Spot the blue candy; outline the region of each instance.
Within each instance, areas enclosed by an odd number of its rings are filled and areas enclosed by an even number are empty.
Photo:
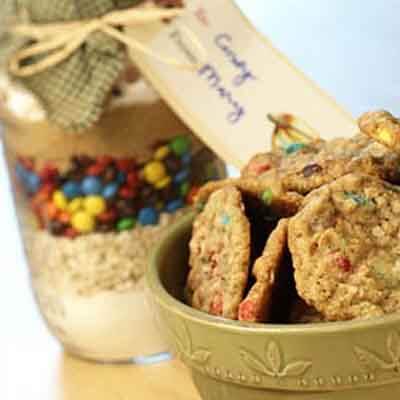
[[[188,178],[190,173],[189,170],[185,170],[187,169],[180,171],[174,178],[174,182],[178,183],[182,183],[186,181]]]
[[[288,154],[288,155],[296,152],[305,147],[305,144],[301,143],[293,143],[289,145],[288,145],[285,150],[286,154]]]
[[[93,176],[89,176],[85,178],[84,178],[81,184],[81,191],[86,195],[96,195],[101,193],[103,188],[102,181],[98,178]]]
[[[173,213],[180,209],[184,207],[184,203],[182,199],[177,199],[167,203],[167,204],[165,208],[166,211],[170,213]]]
[[[29,192],[31,193],[35,193],[39,190],[41,183],[40,177],[31,172],[28,172],[26,176],[26,184]]]
[[[62,190],[65,196],[69,199],[73,199],[77,197],[81,196],[82,192],[81,189],[80,184],[74,181],[68,181],[63,185]]]
[[[20,180],[26,182],[28,174],[29,174],[28,170],[25,169],[21,164],[17,164],[15,168],[16,174]]]
[[[117,179],[118,183],[123,184],[126,182],[126,173],[125,173],[121,171],[120,171],[117,176]]]
[[[102,195],[104,198],[109,199],[115,196],[117,193],[119,189],[119,184],[116,182],[111,182],[105,186],[103,190]]]
[[[158,213],[155,209],[151,207],[147,207],[140,210],[137,217],[138,222],[142,225],[155,225],[158,223],[159,217]]]
[[[192,157],[190,152],[186,153],[181,157],[182,164],[186,165],[190,164]]]

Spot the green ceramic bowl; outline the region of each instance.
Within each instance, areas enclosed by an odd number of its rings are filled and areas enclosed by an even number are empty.
[[[188,243],[191,233],[193,215],[188,215],[172,228],[156,250],[147,277],[156,314],[163,325],[177,354],[190,369],[195,383],[204,400],[266,400],[270,399],[367,400],[371,399],[396,400],[400,399],[400,315],[362,321],[314,324],[284,325],[252,324],[226,320],[208,315],[185,305],[182,300],[184,285],[188,270]]]

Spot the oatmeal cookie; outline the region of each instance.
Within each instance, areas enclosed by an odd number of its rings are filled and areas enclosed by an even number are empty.
[[[297,151],[286,155],[282,154],[279,162],[275,161],[273,166],[257,175],[254,173],[253,162],[257,165],[262,164],[262,154],[255,157],[243,171],[243,177],[257,177],[262,181],[279,180],[281,192],[295,192],[306,194],[319,187],[349,173],[361,171],[365,174],[378,177],[393,183],[400,183],[400,174],[398,166],[400,162],[400,155],[368,137],[360,134],[349,139],[339,138],[328,141],[320,141],[304,146]],[[266,152],[265,157],[267,163],[271,158],[271,154]]]
[[[247,283],[250,260],[250,225],[246,216],[241,194],[239,190],[233,186],[226,186],[212,193],[204,209],[194,221],[192,237],[190,244],[190,269],[186,291],[189,304],[196,308],[211,314],[231,319],[237,319],[239,305],[242,300]]]
[[[218,189],[228,186],[235,186],[242,194],[254,199],[260,199],[260,205],[267,206],[273,214],[279,217],[288,217],[294,215],[299,208],[303,200],[303,196],[294,192],[284,192],[277,176],[271,175],[266,179],[249,178],[229,179],[209,182],[200,189],[196,197],[195,201],[198,205],[205,204],[210,195]]]
[[[287,233],[288,219],[281,219],[276,228],[271,234],[268,239],[264,250],[262,256],[257,259],[254,265],[252,273],[256,281],[248,294],[239,307],[239,320],[251,322],[263,322],[267,320],[271,303],[273,288],[276,280],[276,276],[280,273],[284,252],[287,242]]]
[[[359,126],[361,131],[368,136],[392,150],[400,154],[400,120],[395,118],[393,115],[386,111],[376,111],[374,112],[368,112],[362,115],[359,120]]]
[[[296,284],[300,296],[309,304],[315,307],[328,320],[345,320],[371,317],[400,311],[400,189],[376,178],[364,175],[349,174],[314,191],[305,198],[303,209],[289,221],[288,241],[293,260]]]

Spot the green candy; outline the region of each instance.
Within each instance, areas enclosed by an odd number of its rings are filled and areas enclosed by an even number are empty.
[[[179,188],[180,196],[182,197],[186,197],[190,190],[190,184],[187,182],[185,182],[181,184]]]
[[[272,203],[273,195],[273,193],[271,189],[269,188],[262,193],[261,198],[264,203],[264,204],[269,205]]]
[[[136,224],[136,220],[133,218],[124,218],[119,220],[116,226],[117,230],[121,232],[122,231],[130,230],[133,229]]]
[[[188,152],[190,149],[190,140],[188,137],[181,135],[183,136],[178,136],[173,139],[172,140],[169,145],[170,148],[172,152],[174,152],[177,156],[181,156]]]

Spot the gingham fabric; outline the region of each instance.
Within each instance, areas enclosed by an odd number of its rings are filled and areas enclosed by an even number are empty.
[[[20,79],[22,84],[34,93],[40,101],[47,112],[49,120],[69,132],[80,132],[89,128],[98,121],[103,111],[104,105],[114,83],[124,67],[126,54],[123,46],[113,39],[102,33],[94,33],[81,48],[63,62],[36,75]],[[68,21],[98,17],[113,10],[132,6],[140,2],[139,0],[22,0],[32,22],[41,23]],[[0,40],[0,52],[9,54],[10,49],[15,49],[15,45],[10,47],[9,35],[3,35],[3,40]],[[12,0],[0,0],[8,2],[12,3]]]

